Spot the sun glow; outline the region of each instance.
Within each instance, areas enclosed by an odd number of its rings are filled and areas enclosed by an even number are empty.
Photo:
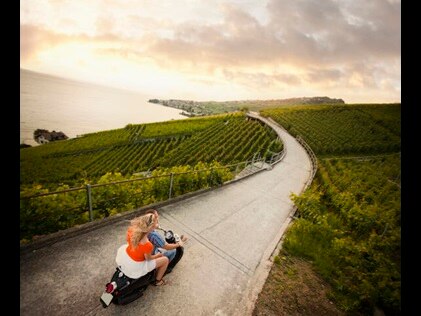
[[[356,0],[343,5],[339,2],[329,2],[322,7],[330,12],[341,12],[342,16],[329,17],[320,14],[320,8],[306,2],[279,2],[272,0],[258,1],[218,0],[213,4],[184,0],[177,3],[164,0],[157,3],[140,0],[128,0],[117,3],[96,1],[21,1],[21,68],[84,81],[88,81],[132,90],[162,98],[186,98],[200,100],[219,100],[284,98],[320,95],[346,99],[349,104],[364,97],[382,102],[400,102],[400,2],[386,3],[380,1],[366,7],[364,0]],[[376,25],[365,31],[364,26]],[[298,14],[302,19],[293,18]]]

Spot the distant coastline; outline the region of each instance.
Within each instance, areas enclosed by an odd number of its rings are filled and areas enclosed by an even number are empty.
[[[35,146],[39,145],[34,139],[34,131],[38,129],[61,131],[71,139],[84,134],[106,130],[122,128],[129,124],[137,124],[159,122],[175,119],[185,119],[185,116],[180,114],[179,110],[149,103],[150,96],[126,90],[82,82],[23,69],[20,69],[20,144]]]
[[[183,110],[181,114],[190,117],[216,114],[223,113],[246,110],[258,110],[264,108],[299,105],[322,104],[345,104],[344,99],[337,99],[324,96],[325,97],[307,97],[283,99],[263,100],[251,100],[229,101],[198,101],[171,99],[167,100],[155,99],[149,99],[148,102],[174,108]]]

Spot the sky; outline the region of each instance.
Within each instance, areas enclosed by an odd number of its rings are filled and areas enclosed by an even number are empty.
[[[384,103],[401,102],[401,0],[159,0],[20,0],[20,67],[24,69],[141,92],[162,99],[184,99],[200,101],[260,100],[321,96],[341,98],[347,103]]]

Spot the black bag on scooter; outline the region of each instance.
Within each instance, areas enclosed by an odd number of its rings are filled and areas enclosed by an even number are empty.
[[[144,291],[150,283],[154,282],[155,278],[155,270],[150,272],[138,279],[132,279],[127,276],[117,267],[114,273],[110,282],[105,286],[111,286],[115,287],[113,294],[112,302],[117,305],[125,305],[130,303],[142,296]]]

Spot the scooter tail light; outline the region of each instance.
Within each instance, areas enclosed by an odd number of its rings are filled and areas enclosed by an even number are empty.
[[[106,289],[104,290],[108,293],[110,293],[114,292],[114,291],[117,287],[117,285],[115,281],[111,282],[106,284]]]

